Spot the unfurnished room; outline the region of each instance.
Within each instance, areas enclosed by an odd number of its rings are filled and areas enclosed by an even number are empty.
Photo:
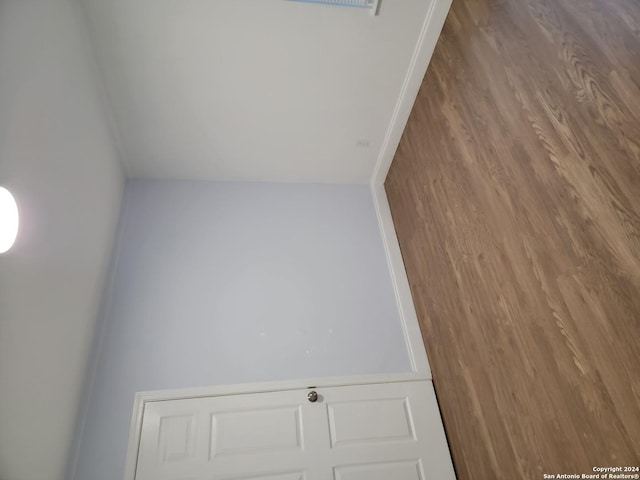
[[[640,3],[627,0],[0,0],[0,480],[447,480],[640,479]]]

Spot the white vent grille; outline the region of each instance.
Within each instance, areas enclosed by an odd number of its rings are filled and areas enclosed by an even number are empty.
[[[329,5],[350,7],[361,8],[370,10],[372,15],[377,15],[378,7],[379,0],[290,0],[299,2],[308,3],[324,4]]]

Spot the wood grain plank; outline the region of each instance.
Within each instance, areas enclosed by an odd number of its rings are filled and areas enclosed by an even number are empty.
[[[385,184],[418,314],[459,479],[538,479],[545,473],[589,473],[594,465],[640,465],[640,4],[630,0],[455,0]]]

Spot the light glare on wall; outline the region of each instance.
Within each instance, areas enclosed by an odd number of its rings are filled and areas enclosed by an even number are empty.
[[[17,205],[13,196],[6,188],[0,186],[0,254],[7,252],[13,245],[17,236],[19,225],[19,215]]]

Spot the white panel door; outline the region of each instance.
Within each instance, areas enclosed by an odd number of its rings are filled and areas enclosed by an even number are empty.
[[[314,389],[318,394],[317,402],[310,402],[307,397],[310,390],[296,390],[151,402],[145,405],[135,480],[436,480],[447,480],[455,478],[432,386],[429,381],[421,381]]]
[[[331,468],[332,475],[324,478],[340,480],[449,480],[455,477],[437,403],[431,382],[421,381],[332,388],[323,392],[329,435],[327,463]]]

